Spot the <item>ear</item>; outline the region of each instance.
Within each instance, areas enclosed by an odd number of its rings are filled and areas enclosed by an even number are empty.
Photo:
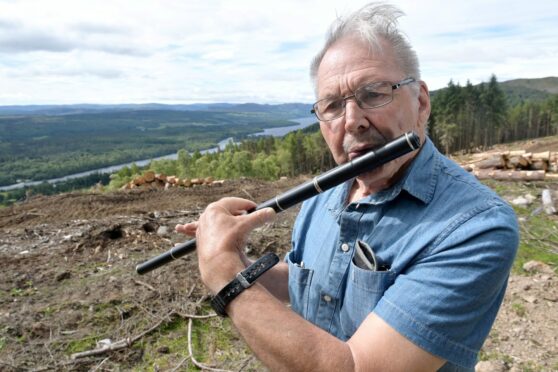
[[[425,82],[419,80],[420,88],[418,99],[419,103],[418,112],[418,121],[417,125],[424,130],[426,127],[427,121],[430,115],[431,109],[430,99],[429,92],[428,88]]]

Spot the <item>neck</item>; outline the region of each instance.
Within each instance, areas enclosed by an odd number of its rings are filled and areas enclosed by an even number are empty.
[[[374,194],[389,187],[391,185],[376,185],[368,184],[361,179],[357,178],[353,183],[351,189],[349,193],[349,197],[348,202],[351,203],[355,202],[363,198]]]
[[[351,187],[348,199],[348,203],[356,202],[363,198],[377,193],[390,187],[402,178],[405,173],[405,171],[411,164],[416,154],[414,154],[408,159],[404,159],[404,162],[392,175],[385,178],[376,178],[371,174],[365,174],[356,178]],[[383,167],[375,170],[382,173]]]

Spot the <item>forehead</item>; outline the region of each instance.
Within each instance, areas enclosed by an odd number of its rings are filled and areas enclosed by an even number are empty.
[[[402,74],[395,57],[392,47],[383,41],[381,50],[372,51],[369,44],[357,38],[343,38],[332,45],[325,54],[320,64],[317,74],[317,91],[319,97],[348,94],[364,83],[374,81],[396,81],[402,78]]]

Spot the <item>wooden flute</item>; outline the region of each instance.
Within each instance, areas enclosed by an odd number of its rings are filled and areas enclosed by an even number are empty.
[[[347,181],[359,175],[370,171],[384,164],[419,148],[421,144],[419,136],[413,132],[408,132],[382,146],[348,162],[338,166],[312,179],[260,204],[248,213],[265,208],[272,207],[276,212],[280,212],[316,195]],[[136,266],[136,273],[144,274],[196,250],[196,240],[192,239],[173,247],[166,252],[150,259]]]

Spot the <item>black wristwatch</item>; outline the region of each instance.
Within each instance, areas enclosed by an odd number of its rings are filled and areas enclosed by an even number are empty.
[[[225,309],[228,304],[244,290],[252,286],[256,279],[279,262],[279,257],[275,254],[270,252],[260,258],[249,266],[244,270],[236,274],[236,277],[213,297],[211,301],[211,305],[217,314],[223,317],[227,316]]]

